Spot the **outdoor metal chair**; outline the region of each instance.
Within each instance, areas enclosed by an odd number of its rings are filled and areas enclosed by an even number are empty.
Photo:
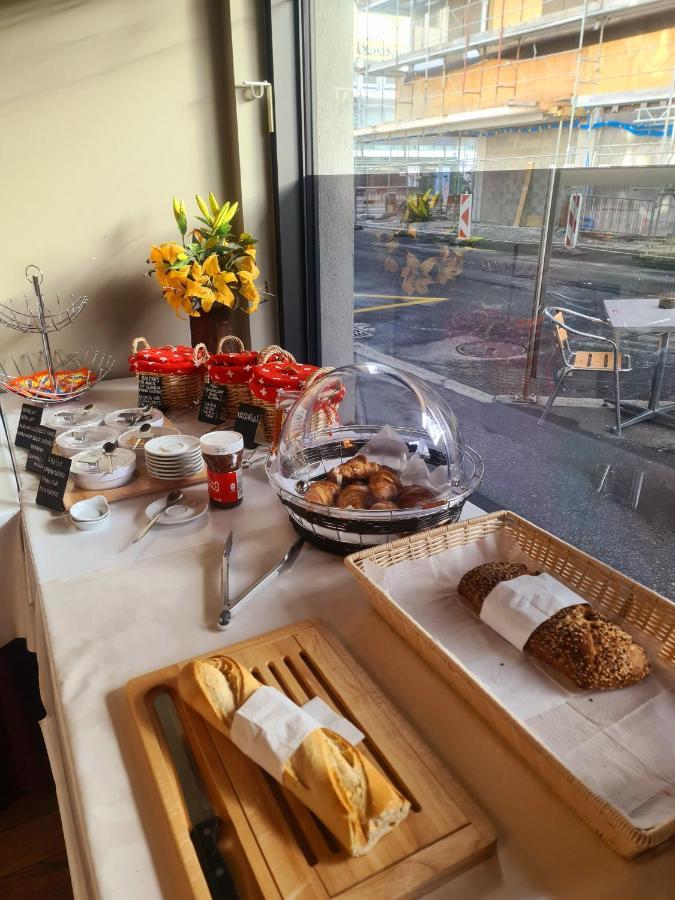
[[[580,319],[594,324],[607,325],[604,320],[561,307],[545,307],[544,312],[545,318],[552,324],[557,345],[563,358],[563,366],[559,373],[553,390],[537,423],[542,424],[548,414],[556,397],[568,376],[574,372],[612,372],[614,377],[614,386],[616,410],[616,425],[614,430],[621,436],[621,416],[619,379],[621,374],[630,371],[632,367],[629,354],[621,354],[615,341],[602,335],[580,331],[569,324],[569,319]],[[569,334],[608,346],[606,349],[571,347],[569,339]]]

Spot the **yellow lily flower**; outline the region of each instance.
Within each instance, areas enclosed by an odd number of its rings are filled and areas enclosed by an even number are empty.
[[[251,281],[244,280],[240,282],[239,292],[241,296],[250,301],[253,302],[259,301],[259,294],[256,287]]]
[[[235,303],[235,298],[233,292],[226,284],[222,284],[215,294],[215,300],[228,308],[233,308]]]
[[[214,276],[212,280],[214,287],[217,292],[225,292],[230,291],[228,285],[237,281],[237,277],[233,272],[225,271]]]
[[[203,267],[203,272],[207,275],[211,277],[218,275],[220,272],[220,268],[217,254],[213,253],[205,261]]]
[[[191,280],[199,284],[204,284],[207,280],[207,276],[204,272],[204,267],[199,263],[195,261],[192,264],[190,268],[190,274]]]
[[[185,253],[182,247],[175,243],[171,242],[152,247],[150,253],[150,261],[154,264],[156,277],[161,286],[164,287],[174,272],[168,268],[179,259],[186,258]]]
[[[248,307],[241,307],[245,313],[250,314],[254,313],[257,309],[260,303],[260,295],[254,285],[250,285],[250,290],[245,294],[242,293],[248,301]]]
[[[195,298],[201,301],[208,300],[211,296],[211,290],[208,286],[191,281],[189,281],[185,293],[185,298]]]
[[[238,271],[240,275],[245,272],[250,276],[251,280],[255,280],[260,274],[259,270],[255,264],[254,259],[249,255],[239,258],[237,261]]]
[[[245,252],[248,256],[252,257],[255,261],[256,255],[256,248],[254,245],[250,245],[246,248]]]
[[[208,290],[208,296],[202,297],[200,302],[201,308],[203,312],[208,313],[211,309],[214,303],[217,298],[214,295],[212,290]]]

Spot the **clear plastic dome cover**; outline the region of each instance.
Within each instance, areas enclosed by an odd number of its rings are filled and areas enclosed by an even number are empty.
[[[482,463],[479,456],[464,444],[456,417],[448,403],[426,384],[405,372],[376,362],[367,362],[335,369],[313,383],[291,409],[286,417],[277,446],[268,463],[268,475],[278,490],[298,496],[303,485],[325,477],[332,468],[359,454],[394,470],[404,484],[427,485],[438,498],[450,501],[464,497],[479,485],[482,475]]]

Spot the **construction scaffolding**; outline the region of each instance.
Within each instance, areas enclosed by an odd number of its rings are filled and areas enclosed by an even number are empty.
[[[355,0],[354,108],[355,168],[356,174],[517,169],[563,166],[651,165],[675,163],[675,5],[669,0],[429,0]]]

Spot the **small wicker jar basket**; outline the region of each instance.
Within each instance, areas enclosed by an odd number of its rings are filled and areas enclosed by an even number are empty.
[[[222,409],[222,413],[225,419],[235,419],[238,412],[239,406],[243,403],[251,403],[251,394],[248,382],[245,383],[227,383],[225,386],[225,399]],[[217,346],[216,355],[226,352],[223,347],[229,342],[236,347],[235,353],[245,352],[245,347],[243,342],[238,336],[230,334],[222,337]]]
[[[199,344],[193,348],[193,362],[196,368],[193,373],[187,374],[164,373],[155,369],[148,368],[148,372],[136,371],[137,376],[144,374],[158,375],[162,380],[162,396],[164,404],[167,408],[182,408],[198,403],[206,375],[206,365],[209,355],[205,344]],[[133,355],[140,349],[151,349],[151,345],[145,337],[140,336],[133,339],[131,345]],[[144,348],[140,346],[144,343]]]
[[[261,421],[265,440],[271,441],[273,437],[276,405],[275,402],[269,402],[259,398],[255,398],[255,404],[263,410],[263,417]],[[258,363],[263,364],[271,362],[296,362],[295,357],[289,352],[277,345],[271,345],[261,351],[258,358]]]

